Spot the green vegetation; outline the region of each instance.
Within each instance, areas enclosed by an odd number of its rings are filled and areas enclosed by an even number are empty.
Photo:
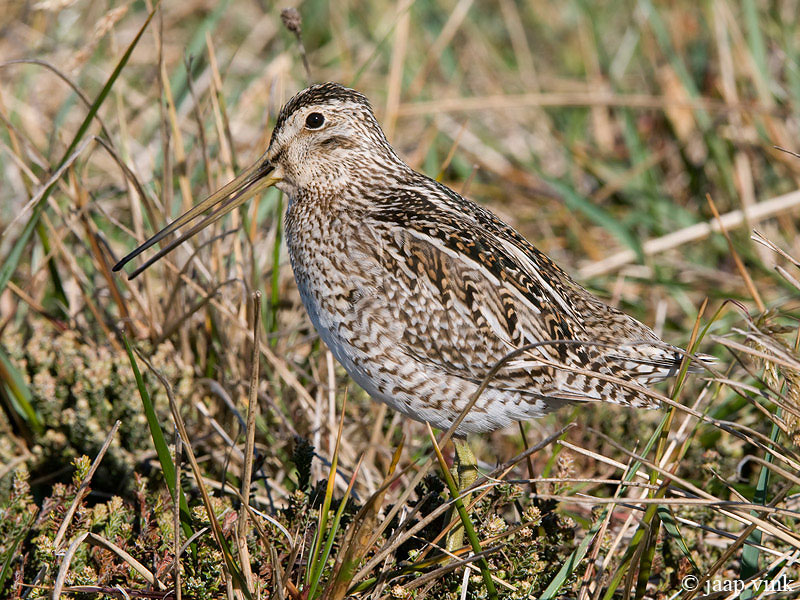
[[[713,0],[705,3],[605,2],[326,2],[311,0],[298,6],[302,21],[300,41],[270,3],[43,2],[7,2],[0,28],[0,405],[0,598],[175,597],[176,585],[184,598],[485,598],[483,559],[500,598],[687,598],[749,579],[743,598],[776,597],[762,581],[799,580],[800,404],[800,191],[800,26],[795,3]],[[636,412],[609,405],[574,406],[535,422],[471,440],[482,474],[467,507],[482,554],[467,546],[453,559],[440,551],[454,513],[427,429],[375,404],[347,378],[315,335],[300,303],[281,238],[285,200],[274,189],[130,282],[109,270],[117,259],[263,153],[279,106],[307,83],[304,54],[314,81],[337,80],[369,96],[392,143],[409,163],[492,208],[592,290],[662,333],[666,340],[719,357],[714,372],[680,378],[659,389],[665,410]],[[254,453],[245,452],[249,398],[257,399]],[[242,508],[242,479],[253,472],[248,507]],[[260,374],[253,386],[254,320]],[[249,298],[260,290],[260,311]]]

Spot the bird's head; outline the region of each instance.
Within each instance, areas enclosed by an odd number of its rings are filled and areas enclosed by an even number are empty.
[[[388,164],[399,161],[388,143],[365,95],[336,83],[325,83],[310,87],[294,96],[282,109],[275,125],[269,147],[263,158],[275,167],[272,176],[281,179],[275,184],[292,197],[303,191],[308,191],[320,196],[334,193],[351,184],[353,178],[369,168],[370,161],[382,161]]]
[[[131,279],[186,240],[268,187],[275,185],[292,198],[303,192],[322,196],[335,193],[354,183],[354,178],[376,171],[375,166],[381,166],[383,172],[403,164],[391,148],[373,113],[367,98],[360,93],[336,83],[325,83],[312,86],[295,95],[282,109],[276,122],[268,149],[256,162],[232,181],[184,214],[122,259],[113,267],[116,272],[128,262],[178,229],[186,226],[209,210],[208,214],[130,274]]]

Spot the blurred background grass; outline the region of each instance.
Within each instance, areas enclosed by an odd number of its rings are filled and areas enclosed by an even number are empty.
[[[391,142],[410,165],[487,205],[596,293],[653,327],[668,341],[686,346],[702,302],[710,299],[701,324],[720,311],[701,347],[723,359],[716,383],[694,378],[678,390],[682,404],[776,440],[786,469],[796,467],[798,289],[790,256],[800,256],[798,228],[800,157],[800,39],[798,2],[582,2],[450,2],[301,2],[302,47],[281,22],[279,5],[240,1],[163,3],[126,60],[121,62],[153,7],[149,2],[108,3],[44,0],[7,2],[0,17],[0,174],[0,373],[6,421],[0,421],[1,485],[7,518],[0,589],[21,595],[19,582],[51,584],[61,556],[52,545],[59,516],[75,497],[76,457],[96,455],[116,419],[123,423],[92,482],[85,510],[107,505],[115,494],[166,510],[155,454],[119,330],[171,381],[208,481],[239,483],[251,341],[249,293],[263,291],[256,502],[269,512],[294,507],[286,522],[298,548],[311,542],[318,512],[312,487],[329,475],[343,397],[348,396],[335,496],[341,497],[360,457],[353,494],[360,506],[378,489],[401,437],[406,439],[399,467],[412,465],[432,450],[424,429],[371,402],[333,362],[304,315],[281,240],[284,200],[275,189],[196,243],[196,256],[183,248],[131,283],[109,272],[111,264],[196,201],[213,191],[264,152],[279,107],[308,83],[301,52],[307,53],[311,81],[336,80],[368,95]],[[676,526],[626,505],[604,514],[579,501],[550,502],[547,496],[614,496],[618,487],[608,482],[652,436],[665,414],[625,412],[618,407],[580,406],[524,425],[526,439],[537,442],[575,420],[564,441],[534,455],[532,475],[523,462],[507,479],[562,478],[537,484],[538,495],[505,490],[475,509],[473,518],[489,529],[494,517],[522,523],[528,506],[552,515],[553,524],[528,538],[507,534],[506,557],[493,564],[520,596],[541,594],[582,539],[594,540],[590,557],[559,576],[562,593],[595,598],[631,590],[637,597],[680,594],[680,578],[694,569],[710,577],[780,574],[799,547],[794,512],[774,516],[780,535],[760,525],[743,552],[742,519],[708,506],[683,509]],[[680,413],[666,425],[671,445],[653,451],[660,463],[721,500],[796,507],[796,477],[772,476],[745,456],[773,456],[723,427]],[[409,584],[427,565],[396,574],[409,550],[395,548],[389,573],[360,593],[480,593],[480,582],[444,574],[412,591]],[[525,445],[517,429],[473,440],[484,471],[518,453]],[[264,555],[258,584],[279,594],[274,562],[298,588],[305,563],[285,547]],[[110,586],[121,575],[95,554],[83,556],[83,582]],[[144,374],[164,431],[172,433],[167,396],[155,376]],[[206,577],[191,594],[224,577],[202,570],[215,559],[193,556],[186,576]],[[298,437],[316,448],[306,476],[298,472]],[[755,227],[786,256],[749,239]],[[406,473],[385,499],[390,506],[410,480]],[[640,520],[657,526],[644,542],[636,539]],[[131,517],[126,545],[132,532],[155,532]],[[71,535],[93,525],[90,517],[70,524]],[[719,233],[714,206],[727,224],[730,242]],[[93,102],[98,112],[77,140]],[[140,543],[144,554],[165,552]]]

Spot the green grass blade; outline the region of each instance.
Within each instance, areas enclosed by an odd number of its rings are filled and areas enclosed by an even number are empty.
[[[319,518],[318,529],[314,538],[306,573],[306,589],[310,589],[314,577],[317,572],[321,573],[325,563],[318,564],[322,541],[326,531],[328,522],[328,517],[333,495],[342,433],[344,425],[344,419],[346,399],[342,409],[342,416],[340,420],[335,447],[331,461],[331,465],[327,482],[325,495]]]
[[[11,571],[11,565],[17,556],[17,550],[22,542],[28,534],[33,523],[34,519],[32,518],[30,523],[19,534],[10,546],[3,559],[3,566],[1,571],[0,569],[0,591],[3,590],[5,582]]]
[[[610,600],[613,596],[627,571],[627,566],[633,558],[637,548],[644,541],[646,532],[656,515],[656,504],[651,504],[647,508],[638,528],[634,534],[628,547],[620,562],[616,572],[608,585],[604,600]],[[670,419],[670,413],[666,413],[642,450],[641,455],[646,456],[661,437],[662,432]],[[631,466],[624,481],[630,481],[641,466],[641,461],[635,461]],[[665,493],[665,488],[662,488],[661,493]]]
[[[747,39],[752,58],[756,64],[758,72],[765,77],[771,72],[767,61],[767,50],[763,35],[760,27],[758,6],[754,0],[743,0],[742,5],[747,32]]]
[[[323,565],[318,565],[320,551],[324,535],[327,528],[328,520],[328,514],[332,500],[338,457],[338,445],[337,449],[334,453],[326,489],[326,493],[320,513],[318,529],[313,540],[308,569],[306,573],[306,580],[307,588],[310,588],[314,575],[319,571],[321,572]]]
[[[63,285],[61,277],[54,261],[49,259],[48,264],[48,269],[55,291],[55,297],[59,306],[59,310],[64,316],[69,316],[69,301]],[[36,227],[38,236],[42,244],[42,247],[45,255],[49,255],[52,249],[47,230],[42,222],[38,222]]]
[[[641,600],[645,595],[655,553],[655,548],[661,523],[660,514],[658,505],[653,504],[648,507],[626,555],[624,560],[631,561],[643,541],[646,545],[640,554],[637,584],[635,595],[636,600]],[[660,462],[666,449],[670,430],[676,409],[672,408],[664,417],[659,428],[655,462]],[[688,346],[688,352],[693,353],[702,338],[700,330],[701,319],[707,305],[707,300],[701,305],[693,328]],[[688,374],[689,360],[683,360],[671,396],[672,400],[677,401]],[[666,482],[654,493],[650,493],[651,498],[662,498],[666,493]],[[658,478],[658,474],[654,469],[650,474],[650,483],[656,485]],[[618,584],[624,571],[620,568],[617,573],[621,577],[616,580]],[[702,335],[709,329],[707,325],[703,330]]]
[[[701,572],[693,557],[679,529],[676,521],[669,506],[657,506],[658,516],[667,532],[673,539],[681,552],[690,563],[696,572]]]
[[[153,442],[166,483],[172,497],[175,498],[177,476],[176,471],[169,448],[158,421],[154,406],[148,392],[129,343],[127,337],[121,336],[130,361]],[[187,538],[193,535],[191,514],[182,489],[179,488],[180,517],[182,529]]]
[[[661,523],[657,504],[649,528],[645,530],[646,535],[644,537],[645,546],[640,556],[635,594],[635,600],[643,600],[647,591],[647,587],[652,571],[652,566]]]
[[[128,47],[104,86],[91,106],[73,139],[54,171],[58,170],[69,158],[87,132],[96,114],[110,92],[114,84],[118,78],[157,10],[160,0],[158,0],[152,11],[147,18]],[[7,284],[17,267],[23,251],[34,229],[50,195],[58,182],[53,182],[45,191],[33,208],[32,214],[0,268],[0,294],[4,291]]]
[[[617,569],[609,583],[603,598],[605,600],[611,600],[614,596],[619,586],[631,567],[629,566],[641,544],[647,541],[651,525],[658,526],[656,507],[657,505],[651,503],[646,510],[643,518],[639,526],[635,532]]]
[[[453,500],[466,535],[475,554],[481,554],[483,550],[468,513],[460,496],[460,492],[448,468],[431,428],[428,423],[428,432],[446,484]],[[488,595],[491,600],[497,600],[498,596],[491,575],[488,563],[484,556],[477,560]]]
[[[315,598],[315,594],[325,566],[328,560],[339,526],[344,509],[350,497],[360,466],[360,461],[352,476],[347,489],[335,514],[330,530],[327,535],[325,546],[321,556],[317,562],[315,572],[312,576],[309,591],[308,598],[312,599]]]
[[[549,600],[556,597],[560,589],[569,578],[585,555],[592,538],[599,528],[609,509],[607,507],[599,516],[595,524],[581,543],[572,553],[543,593],[539,600]],[[659,439],[670,415],[666,413],[642,450],[642,455],[647,455]],[[621,561],[620,565],[626,565],[633,557],[634,551],[643,538],[643,533],[641,529],[634,534],[633,539]],[[609,593],[604,597],[610,599],[625,574],[625,569],[619,568],[613,579],[609,582],[608,587]],[[632,480],[641,465],[640,461],[635,461],[628,470],[621,485]],[[655,505],[650,505],[649,510],[655,515]],[[647,512],[642,522],[647,522]]]
[[[741,580],[745,580],[755,575],[760,570],[758,565],[760,553],[759,545],[762,541],[762,531],[757,528],[748,536],[747,541],[742,550],[742,557],[739,576]],[[767,493],[770,471],[766,466],[762,465],[752,503],[765,505],[767,500]],[[773,423],[770,438],[773,442],[777,441],[780,431],[777,425]],[[753,588],[749,588],[741,594],[741,600],[747,600],[753,596]],[[764,460],[771,464],[774,460],[773,453],[767,453]],[[758,511],[751,511],[751,516],[759,516]],[[776,416],[781,417],[779,408]]]
[[[33,208],[32,214],[22,231],[19,237],[6,257],[0,270],[0,294],[5,288],[12,275],[16,269],[26,244],[36,226],[41,213],[44,207],[43,201],[39,201]],[[44,200],[49,194],[46,193],[42,199]]]
[[[270,334],[274,334],[278,329],[278,314],[280,302],[280,264],[281,244],[283,236],[282,218],[283,208],[283,195],[279,194],[276,202],[275,213],[276,232],[272,255],[272,269],[269,312],[267,312],[268,320],[268,325],[267,330]],[[271,336],[271,346],[275,347],[278,341],[276,336]]]
[[[15,412],[30,428],[34,433],[41,433],[44,425],[40,415],[31,402],[32,395],[22,375],[5,352],[2,346],[0,346],[0,382],[4,383],[7,389],[7,395],[11,404],[9,408]]]
[[[587,533],[578,546],[570,555],[561,567],[542,594],[538,600],[551,600],[557,597],[563,585],[569,580],[573,573],[585,556],[594,538],[602,526],[609,508],[605,508],[596,520],[593,526]]]

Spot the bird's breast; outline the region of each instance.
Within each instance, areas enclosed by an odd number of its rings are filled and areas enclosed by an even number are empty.
[[[295,202],[286,215],[286,240],[299,293],[310,320],[323,341],[353,379],[373,397],[394,405],[392,396],[386,392],[390,384],[385,369],[397,362],[398,342],[402,336],[402,326],[397,314],[397,303],[393,302],[381,283],[385,277],[369,254],[376,241],[360,222],[346,215],[309,210]]]
[[[374,262],[366,260],[365,247],[369,245],[369,234],[357,218],[345,212],[294,201],[287,213],[285,227],[287,245],[298,289],[304,305],[314,326],[329,346],[338,344],[368,327],[388,327],[391,319],[382,307],[376,304],[381,298],[376,289],[381,279],[381,274],[376,272]],[[369,323],[363,321],[364,315],[370,315]],[[365,303],[372,303],[366,308]]]

